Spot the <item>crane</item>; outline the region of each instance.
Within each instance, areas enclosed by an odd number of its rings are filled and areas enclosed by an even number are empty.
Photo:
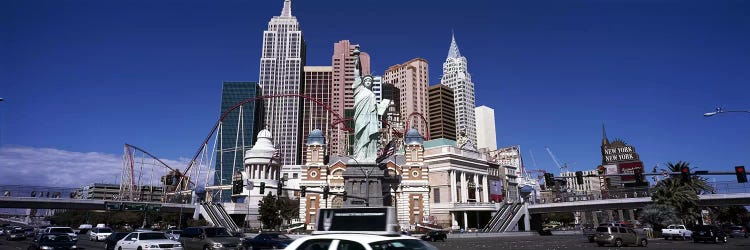
[[[550,149],[549,147],[545,146],[545,148],[548,153],[553,160],[554,162],[560,170],[561,173],[563,169],[568,169],[567,164],[563,165],[561,165]]]

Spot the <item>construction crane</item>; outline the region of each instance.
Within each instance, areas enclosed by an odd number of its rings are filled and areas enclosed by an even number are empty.
[[[549,147],[545,146],[545,148],[548,153],[553,160],[554,162],[560,170],[560,172],[563,172],[563,169],[567,169],[568,168],[567,164],[561,165],[560,163],[552,152]]]

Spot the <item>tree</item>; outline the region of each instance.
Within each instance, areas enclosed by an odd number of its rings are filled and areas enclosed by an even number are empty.
[[[279,230],[282,222],[280,211],[276,197],[269,193],[259,202],[259,208],[260,220],[264,227],[268,229],[272,229]]]
[[[680,219],[677,215],[677,212],[675,208],[671,206],[662,204],[649,204],[642,209],[639,214],[639,221],[644,224],[649,224],[653,226],[654,231],[659,231],[666,226],[670,224],[680,223]]]
[[[744,225],[748,220],[748,210],[744,206],[740,206],[734,205],[736,206],[719,207],[718,212],[716,218],[717,220],[722,222],[729,223],[737,225]]]
[[[665,179],[656,184],[651,193],[652,201],[656,204],[667,205],[673,207],[677,212],[680,218],[685,222],[694,221],[700,218],[700,209],[698,206],[698,194],[713,193],[714,189],[710,186],[704,177],[693,175],[689,183],[683,183],[676,175],[671,178]],[[675,163],[670,162],[666,164],[671,172],[679,172],[684,167],[690,167],[688,162],[679,161]]]
[[[280,198],[282,199],[278,199],[278,206],[280,211],[280,215],[283,220],[287,223],[291,223],[291,220],[299,217],[299,200],[294,200],[287,198]]]

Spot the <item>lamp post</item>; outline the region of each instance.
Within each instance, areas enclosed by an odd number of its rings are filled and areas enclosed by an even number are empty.
[[[705,113],[702,115],[705,117],[710,117],[718,114],[725,113],[750,113],[750,110],[724,110],[723,108],[719,107],[714,110],[716,111]]]

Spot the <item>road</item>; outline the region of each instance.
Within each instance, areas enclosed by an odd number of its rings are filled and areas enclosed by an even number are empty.
[[[589,243],[579,235],[567,235],[565,236],[514,236],[490,238],[471,238],[449,239],[444,242],[434,242],[433,245],[442,250],[515,249],[573,249],[577,250],[590,249],[616,249],[610,246],[599,247],[594,243]],[[714,249],[750,249],[750,239],[742,238],[730,238],[728,243],[724,244],[698,243],[694,243],[691,241],[669,241],[661,239],[650,240],[647,249],[674,249],[678,250],[687,249],[705,250]],[[30,240],[15,241],[8,242],[3,236],[0,240],[0,249],[5,250],[17,250],[26,249],[29,245]],[[86,239],[82,239],[77,246],[81,249],[104,249],[104,244],[101,242],[91,242]],[[639,247],[626,247],[623,249],[644,249]]]

